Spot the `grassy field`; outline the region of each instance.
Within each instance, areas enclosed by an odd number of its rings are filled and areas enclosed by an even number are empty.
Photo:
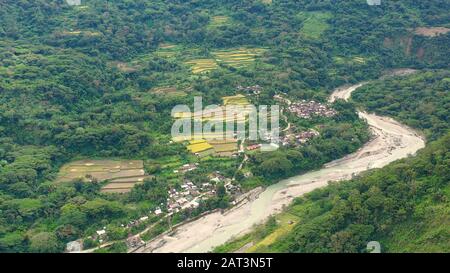
[[[303,21],[303,26],[301,29],[301,34],[308,38],[317,39],[321,37],[322,33],[328,29],[330,25],[326,22],[333,16],[329,13],[321,12],[303,12],[298,15]]]
[[[271,233],[258,242],[253,245],[244,251],[248,253],[264,251],[265,247],[270,245],[277,241],[277,239],[289,233],[293,228],[298,220],[298,217],[289,213],[285,213],[278,216],[277,215],[277,219],[278,227]]]
[[[289,233],[300,220],[307,211],[308,213],[309,207],[301,206],[300,205],[296,206],[295,205],[290,207],[285,211],[274,216],[276,224],[269,228],[266,223],[256,227],[253,232],[238,238],[236,238],[215,249],[214,252],[228,253],[233,252],[244,252],[248,253],[259,252],[268,252],[267,246],[271,245],[281,238]]]
[[[114,62],[111,62],[110,65],[116,68],[122,72],[126,73],[130,73],[135,72],[140,69],[140,66],[134,66],[128,63],[123,62],[119,62],[118,61]]]
[[[80,179],[86,182],[96,180],[100,182],[106,181],[109,183],[102,188],[102,192],[114,192],[121,193],[130,191],[134,186],[136,184],[143,183],[144,179],[151,177],[145,174],[142,160],[82,160],[69,163],[61,168],[56,181],[61,183],[66,182],[70,182],[77,179]]]

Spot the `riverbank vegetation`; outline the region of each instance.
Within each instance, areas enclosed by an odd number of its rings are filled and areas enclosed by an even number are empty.
[[[428,71],[415,74],[405,77],[395,77],[375,81],[355,91],[353,100],[358,101],[360,105],[381,114],[388,115],[424,132],[430,139],[428,145],[415,156],[397,161],[381,169],[369,171],[358,178],[339,183],[334,183],[325,188],[316,190],[298,199],[281,214],[270,220],[250,234],[217,248],[216,252],[230,252],[238,250],[253,252],[366,252],[367,243],[371,241],[380,241],[383,252],[450,252],[448,231],[450,204],[450,168],[450,137],[448,120],[450,95],[448,85],[448,71]],[[434,111],[423,111],[422,105],[430,107]],[[292,217],[291,222],[281,221],[286,217]]]

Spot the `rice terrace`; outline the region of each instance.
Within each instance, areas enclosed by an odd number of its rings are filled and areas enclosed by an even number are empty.
[[[375,253],[373,246],[381,253],[408,253],[450,252],[450,86],[450,0],[253,0],[249,1],[199,0],[0,0],[0,253],[146,253],[145,264],[181,272],[226,271],[224,264],[232,271],[279,271],[277,265],[298,268],[300,259],[273,258],[272,266],[262,266],[272,253]],[[178,259],[185,261],[209,262],[209,267],[178,266]],[[215,253],[220,257],[190,257],[186,253]],[[169,262],[152,253],[172,253]],[[39,265],[51,265],[40,260]]]
[[[144,180],[151,177],[145,174],[142,160],[82,160],[69,163],[61,168],[56,181],[60,183],[74,181],[72,180],[80,179],[85,182],[90,182],[95,181],[108,183],[104,186],[103,186],[101,191],[107,193],[123,193],[128,192],[137,184],[143,183]]]
[[[186,62],[186,64],[191,66],[191,70],[193,74],[197,74],[207,72],[209,72],[218,68],[218,66],[215,60],[213,59],[196,59]]]
[[[215,16],[211,17],[211,18],[209,26],[210,27],[214,28],[228,25],[230,24],[231,18],[227,16],[217,15],[219,16]]]
[[[212,54],[216,57],[216,61],[221,64],[235,68],[242,68],[250,65],[255,62],[256,58],[264,53],[267,49],[259,48],[240,48],[236,49],[223,50],[214,52]]]

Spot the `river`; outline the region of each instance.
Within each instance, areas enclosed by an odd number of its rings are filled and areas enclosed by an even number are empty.
[[[356,152],[345,157],[327,164],[322,169],[286,179],[268,187],[255,198],[231,209],[223,214],[219,212],[209,214],[201,218],[183,225],[175,229],[171,236],[163,235],[151,240],[146,246],[135,251],[136,252],[207,252],[231,239],[249,232],[256,225],[261,223],[271,215],[279,212],[295,198],[336,181],[347,180],[353,176],[369,169],[380,168],[396,160],[412,155],[425,146],[425,140],[413,130],[390,118],[360,111],[359,116],[367,121],[373,134],[373,138]],[[331,103],[337,98],[347,100],[352,92],[366,83],[362,83],[335,89],[330,98]]]

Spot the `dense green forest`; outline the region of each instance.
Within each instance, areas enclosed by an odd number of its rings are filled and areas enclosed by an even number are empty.
[[[449,241],[448,226],[450,222],[449,213],[450,207],[449,203],[450,193],[449,161],[450,135],[448,133],[436,141],[432,142],[415,157],[402,160],[353,180],[335,184],[308,194],[298,199],[284,212],[284,216],[294,216],[298,224],[289,232],[270,244],[261,246],[252,251],[259,252],[300,252],[304,253],[331,252],[349,252],[353,253],[366,252],[367,243],[371,241],[380,241],[382,252],[449,252]],[[235,241],[217,248],[217,252],[232,252],[253,241],[258,243],[280,227],[274,217],[253,233]]]
[[[403,123],[415,128],[420,129],[425,135],[428,140],[435,140],[449,130],[449,120],[450,98],[449,94],[450,86],[450,73],[448,71],[431,71],[414,75],[404,78],[391,78],[373,82],[359,89],[353,94],[352,99],[360,104],[368,110],[382,115],[393,116]]]
[[[448,26],[450,3],[444,0],[420,1],[384,1],[382,6],[368,6],[365,0],[338,1],[326,0],[273,0],[271,4],[256,0],[245,1],[189,0],[152,1],[148,0],[120,1],[82,0],[82,6],[69,6],[64,0],[2,0],[0,4],[0,252],[62,252],[66,242],[92,235],[97,229],[107,226],[111,240],[127,238],[128,234],[120,226],[155,209],[166,198],[168,188],[179,187],[185,177],[173,174],[174,168],[200,161],[187,152],[183,145],[170,143],[171,109],[178,104],[192,105],[194,96],[202,96],[205,104],[220,103],[223,96],[236,95],[236,86],[262,85],[261,95],[250,98],[252,104],[274,104],[273,95],[281,92],[296,100],[311,99],[325,103],[330,90],[343,84],[378,78],[385,69],[404,67],[423,69],[447,69],[450,62],[448,48],[450,34],[427,38],[413,33],[414,27]],[[417,112],[411,113],[403,104],[365,103],[362,97],[355,97],[355,103],[339,102],[333,105],[339,114],[331,118],[320,118],[299,122],[289,118],[299,129],[320,128],[320,137],[299,148],[284,148],[272,153],[253,153],[244,170],[254,173],[251,178],[239,172],[235,179],[245,190],[274,183],[282,178],[317,168],[323,164],[357,150],[369,137],[368,126],[355,115],[357,104],[362,103],[372,110],[391,115],[400,112],[399,118],[412,126],[422,129],[431,141],[443,135],[448,125],[448,106],[444,105],[437,111],[434,107],[444,102],[436,98],[448,90],[448,80],[439,80],[445,72],[430,71],[416,79],[424,85],[411,87],[414,92],[426,89],[427,105],[408,104]],[[132,192],[124,195],[104,194],[100,192],[101,183],[55,183],[59,168],[67,162],[83,158],[144,159],[145,170],[157,177],[134,188]],[[187,63],[199,59],[212,59],[218,50],[261,49],[262,53],[252,64],[242,68],[220,63],[214,71],[196,75]],[[218,170],[230,177],[234,175],[242,158],[233,159],[207,158],[201,161],[201,167],[186,178],[201,184],[207,175]],[[217,194],[195,211],[177,214],[173,221],[178,222],[210,209],[228,207],[229,197]],[[408,84],[402,79],[383,82],[378,95]],[[176,88],[177,93],[163,94],[154,91],[166,87]],[[416,118],[424,113],[433,113],[423,124]],[[420,96],[411,95],[404,89],[409,101],[416,103]],[[166,226],[160,226],[152,234],[160,233]],[[145,227],[139,226],[130,233],[136,233]]]
[[[450,183],[449,171],[450,153],[449,112],[448,101],[450,97],[448,82],[448,70],[419,73],[403,78],[394,77],[376,81],[358,89],[352,98],[368,109],[394,117],[422,131],[432,140],[427,147],[420,151],[417,156],[397,161],[381,169],[371,171],[353,180],[333,184],[325,188],[314,191],[296,200],[283,214],[294,216],[298,224],[291,230],[271,244],[254,249],[257,252],[366,252],[366,244],[371,241],[380,241],[383,252],[448,252],[450,239],[448,231],[450,203]],[[253,240],[257,242],[269,235],[280,226],[272,219],[254,233],[220,247],[216,251],[232,251]],[[427,105],[433,111],[422,111]]]

